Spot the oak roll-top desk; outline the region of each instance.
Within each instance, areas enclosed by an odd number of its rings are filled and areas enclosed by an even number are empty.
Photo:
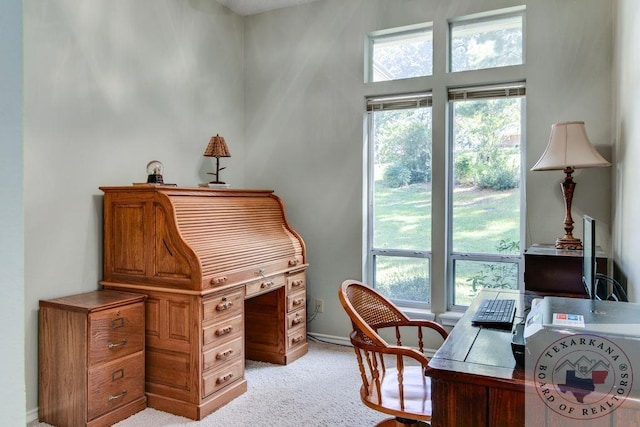
[[[286,364],[306,354],[306,255],[303,239],[288,225],[283,202],[269,190],[242,190],[174,187],[158,185],[137,185],[128,187],[100,187],[104,194],[104,279],[99,283],[105,288],[146,294],[146,389],[148,405],[157,409],[198,420],[245,392],[244,357],[279,364]]]

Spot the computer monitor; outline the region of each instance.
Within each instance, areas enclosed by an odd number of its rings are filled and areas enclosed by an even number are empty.
[[[595,220],[591,217],[587,215],[583,215],[583,260],[582,277],[584,286],[587,293],[591,299],[597,299],[597,294],[596,263]]]

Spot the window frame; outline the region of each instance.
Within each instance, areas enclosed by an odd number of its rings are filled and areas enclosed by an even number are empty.
[[[377,283],[376,272],[376,257],[381,256],[427,259],[429,266],[429,289],[428,302],[393,299],[391,300],[403,307],[417,309],[430,309],[431,303],[432,264],[432,250],[398,249],[383,249],[374,247],[374,207],[375,173],[374,169],[375,163],[375,144],[372,140],[374,123],[373,114],[377,111],[396,111],[415,108],[432,108],[433,102],[433,96],[431,91],[404,94],[397,94],[386,96],[374,96],[366,98],[366,127],[365,131],[366,137],[366,178],[367,188],[366,211],[367,215],[366,228],[366,249],[365,276],[368,282],[373,286]]]
[[[446,179],[446,255],[445,289],[447,297],[446,309],[452,311],[464,311],[467,306],[455,303],[455,264],[458,260],[498,263],[513,263],[517,265],[517,281],[519,291],[523,288],[524,267],[522,242],[525,242],[525,196],[524,191],[526,174],[525,169],[526,125],[526,81],[491,85],[448,88],[448,97],[446,111],[447,120],[446,145],[447,156]],[[453,251],[453,192],[455,187],[454,180],[454,112],[453,103],[458,101],[509,98],[520,97],[524,99],[521,105],[520,119],[521,125],[520,166],[520,239],[521,245],[519,254],[515,255],[457,252]]]
[[[370,32],[365,35],[365,41],[364,83],[380,83],[386,81],[394,81],[406,79],[418,78],[433,75],[433,44],[434,30],[432,21],[423,23]],[[409,36],[421,34],[422,33],[430,33],[432,42],[432,68],[430,73],[423,76],[417,76],[405,78],[374,81],[374,47],[376,42],[383,41],[399,40],[411,38]]]

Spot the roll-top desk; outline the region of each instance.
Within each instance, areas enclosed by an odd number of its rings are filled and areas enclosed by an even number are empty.
[[[146,294],[146,389],[148,405],[157,409],[199,420],[246,391],[247,386],[244,374],[244,358],[286,364],[307,353],[306,330],[306,255],[303,239],[288,225],[283,202],[270,190],[241,190],[173,187],[158,185],[136,185],[129,187],[100,187],[104,194],[104,279],[100,283],[105,288]]]

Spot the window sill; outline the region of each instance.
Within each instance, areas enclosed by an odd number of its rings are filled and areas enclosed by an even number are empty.
[[[455,326],[460,319],[462,318],[465,313],[463,312],[453,311],[449,311],[439,315],[440,323],[444,326]]]

